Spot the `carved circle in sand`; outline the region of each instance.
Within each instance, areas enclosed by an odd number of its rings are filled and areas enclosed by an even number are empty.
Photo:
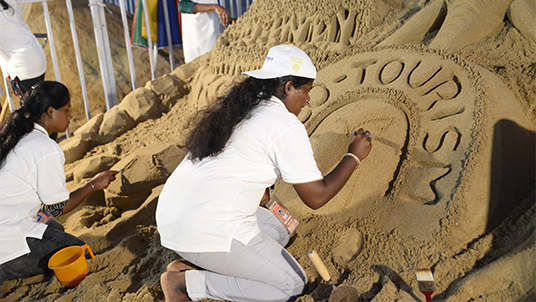
[[[362,128],[370,130],[373,136],[373,150],[349,181],[366,184],[369,189],[363,190],[357,185],[355,190],[344,190],[336,197],[339,211],[358,201],[382,198],[423,206],[447,207],[464,177],[464,167],[473,150],[475,116],[479,98],[469,71],[455,62],[437,54],[409,49],[388,49],[372,52],[360,53],[323,68],[318,74],[311,95],[311,100],[299,116],[308,129],[316,157],[324,159],[319,167],[325,173],[335,167],[346,150],[352,131]],[[387,154],[381,157],[376,154]]]

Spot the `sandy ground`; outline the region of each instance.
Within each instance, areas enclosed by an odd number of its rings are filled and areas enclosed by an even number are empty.
[[[226,90],[241,71],[259,68],[269,47],[283,43],[292,43],[308,52],[319,71],[311,94],[312,100],[298,117],[308,129],[319,168],[326,174],[339,162],[353,131],[363,126],[374,135],[373,150],[340,193],[321,210],[309,210],[299,199],[290,185],[276,184],[276,194],[301,222],[296,237],[288,249],[306,270],[309,282],[306,292],[298,301],[425,301],[417,286],[415,271],[420,268],[431,268],[435,281],[434,301],[536,301],[535,186],[536,126],[536,38],[534,34],[536,11],[535,1],[398,1],[394,0],[304,1],[257,0],[246,14],[226,30],[211,53],[181,68],[192,72],[184,79],[190,92],[159,118],[147,120],[108,143],[95,146],[81,159],[65,166],[69,189],[79,186],[80,169],[91,170],[90,161],[96,157],[109,159],[106,168],[128,167],[110,189],[93,195],[75,212],[59,219],[70,233],[78,236],[91,246],[97,259],[88,261],[90,273],[76,288],[66,288],[53,276],[42,276],[5,282],[1,286],[3,301],[163,301],[159,278],[167,264],[179,256],[160,246],[153,213],[163,184],[185,153],[176,147],[184,137],[189,116]],[[353,297],[346,300],[321,278],[307,258],[307,251],[316,250],[325,263],[335,285]]]

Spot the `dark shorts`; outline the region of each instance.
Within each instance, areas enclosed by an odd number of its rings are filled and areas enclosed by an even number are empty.
[[[49,274],[53,271],[48,268],[48,262],[52,255],[63,248],[76,245],[80,246],[85,244],[82,240],[70,234],[64,232],[63,226],[58,222],[51,219],[49,225],[43,235],[43,239],[31,238],[26,238],[28,244],[31,252],[0,265],[0,281],[29,277],[42,274]]]

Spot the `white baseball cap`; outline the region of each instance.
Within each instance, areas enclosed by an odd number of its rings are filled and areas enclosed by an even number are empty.
[[[307,78],[314,79],[316,78],[316,68],[312,63],[308,55],[300,49],[291,45],[281,45],[270,48],[263,65],[261,69],[241,73],[258,79],[271,79],[291,75]]]

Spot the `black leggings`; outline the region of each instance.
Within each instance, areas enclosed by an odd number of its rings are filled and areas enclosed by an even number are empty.
[[[48,267],[48,261],[56,252],[66,247],[76,245],[80,246],[85,244],[82,240],[70,234],[64,232],[63,226],[58,222],[51,219],[47,228],[43,235],[42,239],[27,237],[26,240],[29,246],[31,252],[9,261],[0,265],[0,281],[29,277],[42,274],[48,274],[52,272]]]

